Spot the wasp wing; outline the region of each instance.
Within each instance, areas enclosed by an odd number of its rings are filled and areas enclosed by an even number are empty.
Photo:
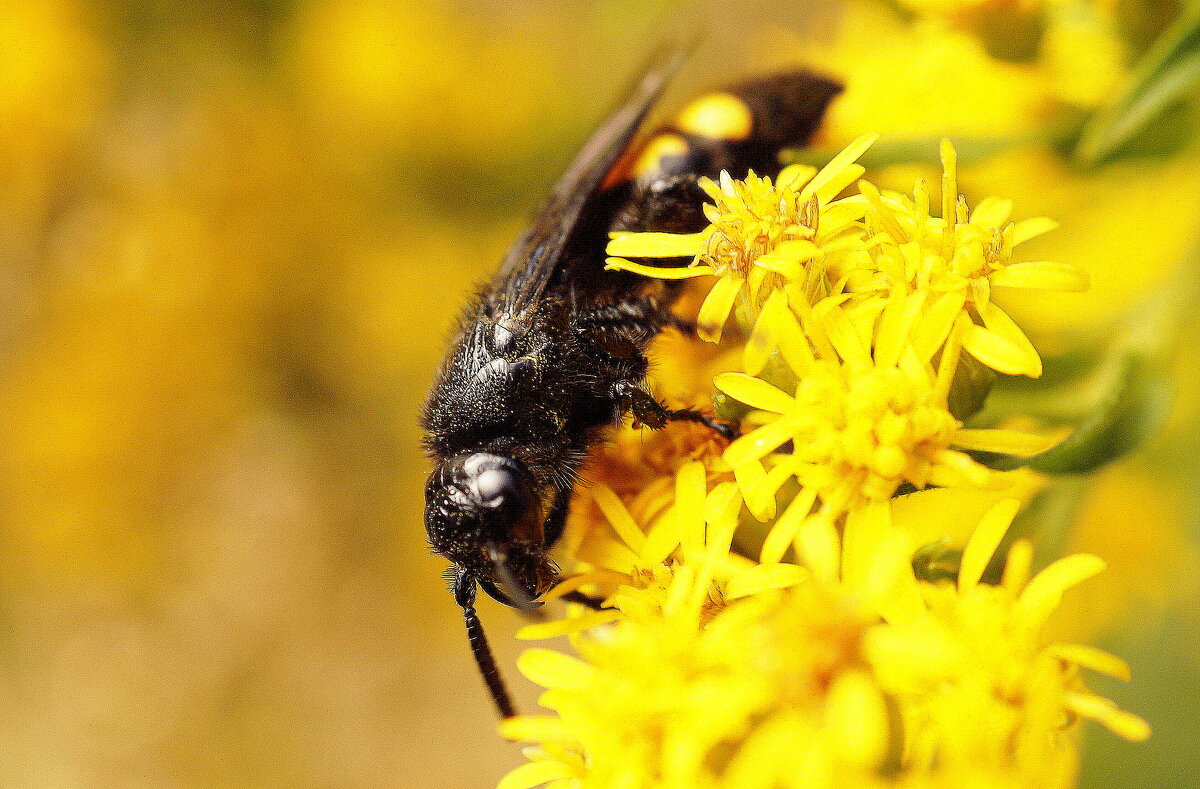
[[[664,50],[653,59],[628,97],[591,137],[553,190],[550,197],[533,222],[506,253],[497,280],[503,284],[504,314],[518,316],[532,312],[560,263],[572,234],[578,226],[582,210],[628,147],[643,121],[689,53],[690,48],[679,47]]]

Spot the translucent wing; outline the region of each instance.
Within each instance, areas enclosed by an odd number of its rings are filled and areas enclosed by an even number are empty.
[[[626,150],[641,124],[687,56],[689,49],[673,48],[662,52],[653,59],[628,97],[591,137],[555,187],[546,203],[532,223],[508,251],[501,266],[498,281],[502,283],[505,315],[516,317],[532,312],[561,261],[568,242],[579,222],[582,209]]]

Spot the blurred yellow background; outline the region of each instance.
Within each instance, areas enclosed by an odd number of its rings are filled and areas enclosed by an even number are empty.
[[[676,95],[794,59],[753,42],[827,41],[836,11],[824,4],[755,5],[691,7],[648,0],[537,3],[352,0],[231,0],[224,2],[6,0],[0,17],[0,787],[489,787],[521,757],[494,735],[495,718],[466,647],[460,616],[439,576],[444,563],[428,554],[421,516],[424,475],[416,416],[454,315],[656,39],[683,19],[715,18],[722,56],[697,59]],[[1155,724],[1155,739],[1141,747],[1093,736],[1084,776],[1092,786],[1172,786],[1196,766],[1179,763],[1182,745],[1200,734],[1188,697],[1200,679],[1197,526],[1196,407],[1195,395],[1181,400],[1167,435],[1135,459],[1106,472],[1074,542],[1113,561],[1112,584],[1077,602],[1074,624],[1133,663],[1135,684],[1107,693]],[[527,710],[534,690],[515,673],[514,616],[487,602],[482,611],[498,655]],[[1122,194],[1152,212],[1155,189],[1130,190],[1123,174],[1077,200],[1084,205]],[[1171,267],[1162,260],[1142,281],[1098,282],[1121,261],[1092,268],[1102,294],[1135,293]],[[1195,241],[1196,215],[1189,215],[1161,245],[1175,249]],[[1200,379],[1200,357],[1190,348],[1178,362],[1182,383]],[[975,175],[981,190],[1014,178],[1017,167]],[[1194,169],[1186,169],[1179,201],[1195,200]],[[1018,203],[1018,214],[1056,213],[1054,206]],[[844,136],[856,132],[852,102],[843,110]]]

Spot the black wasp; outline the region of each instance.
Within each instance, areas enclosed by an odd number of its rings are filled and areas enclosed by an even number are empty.
[[[530,226],[508,252],[497,275],[467,309],[424,409],[426,445],[437,465],[426,485],[425,524],[433,550],[451,560],[454,597],[462,607],[472,651],[501,716],[515,715],[513,704],[496,666],[475,609],[477,585],[500,603],[529,610],[558,577],[548,552],[562,532],[574,483],[590,448],[627,413],[653,429],[679,419],[705,422],[717,429],[728,429],[691,410],[669,411],[644,389],[647,345],[664,326],[688,328],[668,311],[675,291],[624,272],[604,271],[605,245],[611,231],[695,232],[706,226],[697,179],[727,171],[737,179],[752,170],[761,175],[777,174],[781,149],[806,144],[841,86],[803,70],[762,78],[701,98],[639,148],[632,145],[640,126],[685,57],[676,51],[655,59],[628,98],[591,137]]]

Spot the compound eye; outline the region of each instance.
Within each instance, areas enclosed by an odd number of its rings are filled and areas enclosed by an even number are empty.
[[[455,486],[470,502],[468,509],[485,520],[492,528],[499,529],[505,536],[519,541],[540,544],[542,537],[542,509],[533,478],[519,462],[511,458],[484,452],[478,452],[457,457],[449,463],[456,481]]]
[[[511,470],[499,468],[490,468],[482,471],[475,479],[472,486],[475,496],[481,505],[491,507],[498,507],[502,505],[515,503],[524,498],[524,491],[520,481]]]

